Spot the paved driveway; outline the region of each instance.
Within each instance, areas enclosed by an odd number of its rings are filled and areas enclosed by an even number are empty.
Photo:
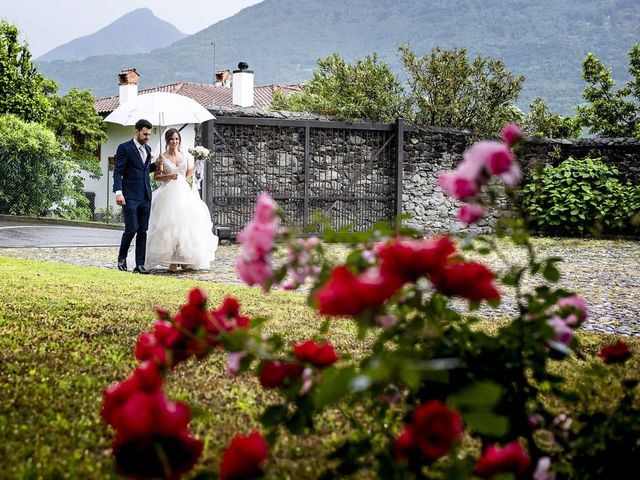
[[[38,223],[25,223],[0,220],[0,248],[18,248],[75,247],[118,246],[122,235],[121,230]]]

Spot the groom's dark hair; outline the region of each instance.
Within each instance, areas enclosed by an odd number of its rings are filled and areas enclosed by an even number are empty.
[[[145,128],[151,129],[152,125],[148,120],[144,119],[141,119],[136,122],[134,129],[139,131]]]

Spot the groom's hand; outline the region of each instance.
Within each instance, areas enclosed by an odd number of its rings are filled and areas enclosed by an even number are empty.
[[[120,195],[116,195],[116,198],[115,198],[117,205],[125,205],[126,203],[124,196],[121,193]]]

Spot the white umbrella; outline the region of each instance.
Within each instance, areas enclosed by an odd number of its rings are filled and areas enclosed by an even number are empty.
[[[156,92],[145,94],[140,94],[119,106],[103,120],[103,121],[125,125],[134,125],[139,119],[146,119],[156,126],[163,126],[195,123],[199,124],[215,118],[211,113],[194,100],[186,96],[164,92]]]
[[[163,126],[195,123],[199,124],[215,118],[212,114],[196,101],[186,96],[165,92],[153,92],[155,93],[140,94],[120,105],[103,120],[107,122],[123,125],[134,125],[139,119],[146,119],[156,126]],[[162,135],[160,135],[160,152],[162,152]]]

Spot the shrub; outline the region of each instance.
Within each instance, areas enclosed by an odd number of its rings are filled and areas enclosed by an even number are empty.
[[[523,204],[526,211],[532,218],[533,225],[539,230],[550,233],[572,235],[588,233],[635,233],[639,231],[637,217],[640,211],[640,186],[621,183],[617,176],[619,172],[615,167],[606,165],[600,158],[591,158],[577,159],[570,157],[556,167],[546,165],[540,170],[533,171],[530,180],[524,188]]]
[[[24,122],[14,115],[1,115],[0,120],[0,213],[16,215],[44,215],[54,203],[61,202],[64,196],[64,184],[68,169],[64,161],[64,153],[53,133],[37,123]]]

